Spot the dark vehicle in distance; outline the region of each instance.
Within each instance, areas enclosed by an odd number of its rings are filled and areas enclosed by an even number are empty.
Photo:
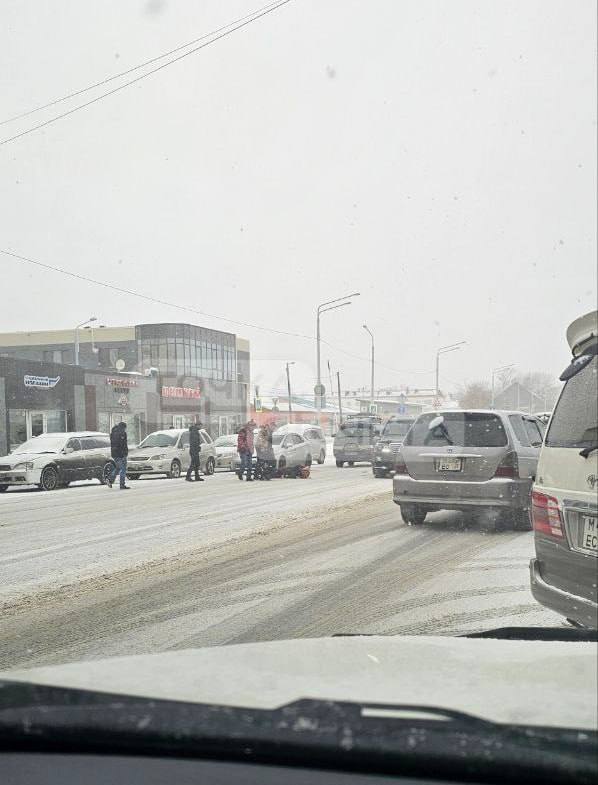
[[[337,467],[342,468],[346,462],[351,467],[357,462],[366,462],[372,465],[374,454],[374,446],[381,434],[381,417],[363,414],[348,417],[346,421],[342,423],[334,437],[333,450]]]
[[[534,416],[514,411],[476,410],[448,410],[421,414],[405,438],[393,482],[393,500],[400,506],[403,519],[410,524],[422,524],[428,512],[440,510],[457,510],[467,514],[485,512],[484,521],[490,529],[507,520],[515,530],[531,530],[531,491],[543,438],[543,424]]]
[[[107,434],[96,432],[68,432],[66,433],[45,433],[30,439],[17,447],[7,456],[0,459],[0,492],[4,492],[11,486],[37,485],[40,489],[48,491],[67,486],[74,481],[97,479],[104,484],[114,464],[111,458],[110,439]]]
[[[531,591],[537,601],[568,619],[572,624],[598,629],[598,429],[598,313],[592,312],[571,323],[567,335],[574,359],[560,377],[565,383],[555,408],[540,456],[532,500],[532,514],[536,557],[530,561]]]
[[[376,442],[374,450],[374,460],[372,468],[374,476],[379,478],[387,477],[394,472],[402,443],[416,417],[412,415],[393,415],[388,419],[383,428],[379,441]]]

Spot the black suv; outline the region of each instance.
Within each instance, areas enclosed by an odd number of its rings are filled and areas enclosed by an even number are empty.
[[[411,415],[393,415],[387,421],[382,431],[379,441],[375,444],[372,468],[374,476],[379,478],[386,477],[395,470],[397,460],[403,440],[416,418]]]
[[[372,464],[373,460],[374,445],[380,437],[381,429],[381,418],[376,415],[362,415],[349,416],[345,422],[341,425],[334,438],[333,449],[337,467],[342,468],[346,462],[351,466],[356,462],[366,462]]]

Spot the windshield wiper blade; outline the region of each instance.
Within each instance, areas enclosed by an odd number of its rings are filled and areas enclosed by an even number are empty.
[[[79,754],[84,752],[221,759],[304,767],[332,769],[434,777],[442,775],[443,780],[518,781],[568,783],[593,783],[598,775],[595,751],[598,734],[591,730],[504,724],[490,721],[466,713],[434,706],[378,704],[304,699],[270,710],[154,699],[7,681],[0,683],[0,749],[55,752]]]
[[[587,459],[591,453],[597,450],[598,450],[598,442],[595,443],[584,448],[579,452],[579,455]]]

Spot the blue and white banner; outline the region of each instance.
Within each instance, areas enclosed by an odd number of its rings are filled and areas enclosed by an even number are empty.
[[[60,376],[54,377],[31,375],[24,375],[24,384],[26,387],[35,388],[48,389],[53,388],[57,385],[61,378]]]

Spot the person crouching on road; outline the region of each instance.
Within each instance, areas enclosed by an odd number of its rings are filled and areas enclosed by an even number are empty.
[[[238,433],[237,444],[237,449],[240,459],[240,466],[238,474],[239,479],[242,480],[246,471],[246,481],[252,481],[252,460],[254,448],[254,440],[253,431],[255,424],[251,419],[246,425],[242,426]]]
[[[126,476],[128,449],[126,423],[120,422],[112,428],[110,435],[111,455],[114,461],[114,466],[108,478],[107,484],[111,489],[118,473],[120,478],[120,489],[130,489],[126,484]]]
[[[191,424],[189,428],[189,440],[190,464],[186,474],[186,481],[192,481],[191,475],[194,471],[195,477],[195,481],[205,481],[199,474],[200,468],[200,458],[201,444],[200,431],[201,423],[197,424]]]

